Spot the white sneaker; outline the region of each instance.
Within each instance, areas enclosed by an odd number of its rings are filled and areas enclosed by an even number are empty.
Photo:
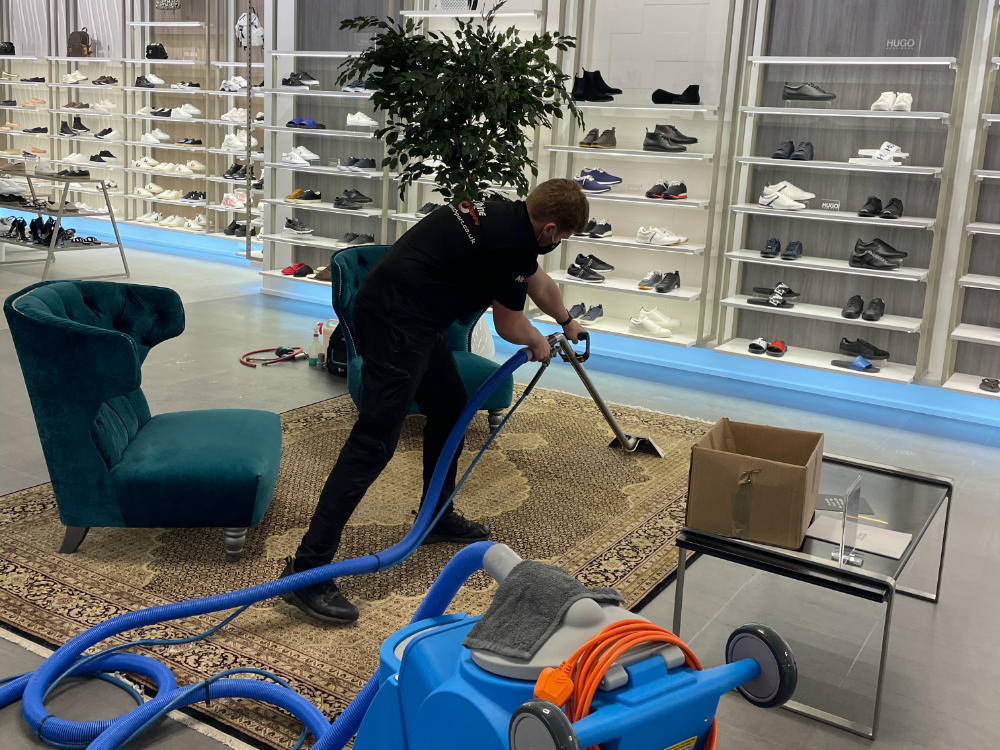
[[[759,204],[766,207],[781,210],[800,210],[806,208],[805,204],[798,202],[779,192],[770,193],[764,192],[759,198]]]
[[[221,120],[236,122],[245,122],[247,113],[246,110],[242,108],[236,108],[234,107],[220,117]]]
[[[189,114],[193,116],[198,116],[202,114],[202,111],[189,103],[185,103],[179,107]]]
[[[166,142],[172,140],[171,136],[159,128],[155,128],[149,133],[157,139],[162,142]]]
[[[67,162],[77,164],[89,161],[87,157],[81,153],[77,152],[69,155],[65,157],[64,161]]]
[[[221,149],[234,150],[246,150],[246,145],[245,141],[241,141],[236,135],[231,133],[226,135],[221,145]]]
[[[160,163],[151,156],[144,156],[134,162],[134,167],[142,169],[151,169]]]
[[[186,163],[186,167],[193,172],[205,172],[205,165],[200,162],[196,160],[192,160]]]
[[[901,111],[910,112],[911,110],[913,99],[912,94],[905,92],[897,92],[896,94],[894,103],[892,107],[892,111]]]
[[[167,162],[161,162],[152,167],[152,171],[161,172],[166,173],[174,171],[175,164]]]
[[[176,164],[173,172],[180,174],[193,174],[193,170],[192,170],[184,164]]]
[[[679,320],[671,318],[661,313],[656,307],[651,309],[641,308],[639,314],[639,319],[647,319],[651,320],[662,328],[671,329],[679,328],[681,324]]]
[[[237,84],[233,83],[231,79],[227,79],[222,82],[220,89],[222,92],[237,93],[240,89]]]
[[[891,91],[881,92],[880,96],[870,107],[870,111],[890,111],[892,110],[896,100],[896,93]]]
[[[150,82],[158,86],[159,86],[165,83],[163,79],[151,73],[147,73],[145,77]]]
[[[77,70],[63,76],[63,82],[68,83],[79,83],[88,80],[88,76],[84,74],[78,69]]]
[[[347,115],[346,126],[371,127],[378,127],[378,122],[361,111]]]
[[[281,163],[296,166],[309,166],[309,161],[299,155],[296,151],[293,151],[288,153],[282,154]]]
[[[221,205],[228,208],[245,209],[245,201],[238,200],[238,196],[232,193],[226,193],[221,201]]]
[[[229,79],[236,86],[241,89],[245,89],[248,85],[248,81],[240,75],[235,75]]]
[[[111,141],[120,140],[122,136],[121,132],[115,129],[112,130],[112,131],[103,136],[95,136],[98,140]]]
[[[196,231],[200,232],[204,228],[197,221],[189,219],[185,221],[184,228],[190,231]]]
[[[143,133],[140,138],[140,143],[144,144],[153,145],[159,145],[161,141],[151,133]]]
[[[162,217],[160,213],[156,211],[153,211],[139,218],[139,220],[145,223],[158,223],[161,221]]]
[[[203,228],[205,227],[207,223],[205,214],[198,214],[194,221],[198,224]]]
[[[149,191],[152,195],[157,195],[163,192],[164,188],[153,182],[149,182],[145,187],[145,190]]]
[[[134,191],[134,195],[139,197],[148,198],[153,197],[153,193],[141,187],[137,187]]]
[[[189,120],[193,119],[193,115],[182,108],[177,108],[171,109],[171,115],[170,115],[172,119]]]
[[[636,236],[638,242],[656,245],[666,246],[680,244],[687,242],[688,238],[674,232],[668,228],[648,227],[639,227]]]
[[[765,186],[763,190],[764,194],[775,193],[781,193],[787,197],[794,201],[804,201],[812,199],[816,197],[813,193],[803,190],[786,180],[773,185]]]
[[[149,106],[145,106],[140,108],[136,111],[137,114],[145,116],[150,116],[152,112],[152,108]]]
[[[628,320],[628,328],[632,332],[647,336],[658,338],[669,338],[672,334],[671,330],[660,325],[649,318],[640,318],[630,317]]]
[[[314,153],[304,146],[299,145],[291,151],[298,154],[302,158],[308,161],[315,161],[320,159],[319,155]]]

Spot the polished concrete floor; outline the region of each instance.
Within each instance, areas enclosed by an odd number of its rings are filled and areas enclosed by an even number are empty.
[[[894,614],[880,735],[874,743],[784,711],[756,709],[734,694],[723,697],[719,712],[721,750],[891,748],[969,750],[1000,746],[1000,716],[993,711],[1000,675],[1000,648],[994,635],[999,613],[1000,580],[988,574],[1000,563],[1000,510],[995,502],[1000,474],[1000,450],[932,436],[900,427],[876,426],[852,419],[850,414],[818,414],[593,371],[594,382],[608,400],[711,421],[724,417],[825,432],[826,451],[952,477],[956,486],[940,604],[934,605],[898,596]],[[343,382],[298,364],[253,371],[237,365],[238,354],[252,348],[307,343],[312,323],[329,315],[326,309],[259,296],[255,271],[232,264],[133,251],[133,282],[171,286],[182,295],[188,319],[185,334],[152,350],[144,371],[143,386],[154,412],[187,408],[246,406],[281,411],[343,393]],[[702,557],[688,568],[682,633],[708,666],[720,664],[727,634],[742,622],[764,621],[785,635],[797,656],[800,669],[800,697],[825,710],[868,724],[881,638],[881,610],[874,605]],[[8,492],[46,481],[47,475],[25,390],[4,320],[0,322],[0,385],[6,394],[0,404],[0,492]],[[52,704],[58,715],[97,718],[127,709],[129,699],[86,688],[61,694]],[[220,744],[170,721],[136,747],[209,748]],[[902,582],[923,588],[932,585],[941,525],[937,523],[910,566]],[[40,745],[27,730],[15,705],[0,711],[4,748],[32,748]],[[0,675],[28,670],[39,658],[17,644],[0,642]],[[0,296],[38,280],[38,267],[0,270]],[[544,387],[580,393],[584,392],[569,367],[554,365],[541,381]],[[69,277],[99,272],[103,267],[83,253],[59,262],[57,274]],[[669,628],[672,619],[673,589],[671,585],[642,612]]]

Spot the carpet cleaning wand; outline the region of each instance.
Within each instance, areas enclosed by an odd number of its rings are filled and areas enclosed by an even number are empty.
[[[170,669],[151,657],[123,652],[128,647],[187,643],[212,634],[254,603],[333,578],[371,573],[400,564],[416,550],[455,494],[446,503],[423,503],[412,528],[400,542],[376,554],[333,563],[242,590],[122,614],[81,633],[54,652],[35,671],[11,678],[0,686],[0,708],[21,698],[23,715],[36,736],[54,747],[117,750],[172,710],[215,699],[237,697],[261,701],[286,710],[302,722],[304,729],[295,748],[300,747],[307,731],[316,738],[314,749],[342,749],[356,734],[386,680],[394,681],[399,672],[378,671],[333,723],[278,676],[256,669],[229,669],[192,685],[178,687]],[[626,715],[607,721],[615,714],[602,708],[607,700],[614,702],[614,695],[591,697],[597,710],[571,723],[571,736],[564,731],[571,718],[551,701],[539,707],[537,700],[520,700],[525,689],[533,693],[532,683],[521,680],[505,696],[517,698],[517,706],[499,717],[511,723],[510,748],[579,748],[567,738],[600,738],[616,727],[633,727],[640,717],[660,725],[675,706],[661,694],[650,694],[647,702],[617,706]],[[135,674],[152,681],[157,694],[146,702],[129,688],[140,705],[120,717],[94,721],[69,721],[50,714],[44,704],[50,692],[68,676],[87,675],[115,682],[114,671]],[[742,644],[764,642],[766,648],[748,646],[741,651],[755,658],[739,658],[733,672],[704,683],[697,695],[700,712],[714,706],[723,691],[747,682],[753,698],[765,702],[788,694],[788,665],[760,655],[782,651],[773,642],[741,640]],[[484,557],[494,543],[480,542],[465,547],[449,561],[414,614],[412,625],[422,631],[442,614],[467,578],[483,567]],[[451,462],[476,412],[502,382],[529,360],[528,349],[521,349],[499,367],[470,398],[443,447],[427,490],[429,497],[439,497]],[[106,639],[147,625],[237,608],[235,612],[204,634],[183,640],[137,640],[83,656],[85,652]],[[457,724],[446,738],[438,731],[435,745],[422,744],[401,731],[394,744],[370,744],[367,748],[499,747],[484,723],[474,731],[453,733],[465,724]],[[546,362],[491,435],[456,486],[456,492],[490,444],[545,371]],[[540,721],[543,728],[553,726],[561,744],[533,744]],[[580,359],[560,334],[549,338],[564,356]],[[696,736],[684,748],[709,747],[705,736]],[[440,729],[455,717],[429,716]],[[543,685],[542,694],[557,697],[562,681],[557,679],[554,693]],[[395,714],[381,702],[378,711],[388,720]],[[590,686],[597,677],[583,675],[582,687]],[[241,674],[267,678],[273,682],[234,676]],[[404,657],[412,651],[409,645],[399,651]],[[645,749],[647,745],[631,743],[627,746]],[[589,636],[609,637],[593,631]],[[648,749],[661,750],[663,743]],[[415,720],[414,727],[426,726]]]

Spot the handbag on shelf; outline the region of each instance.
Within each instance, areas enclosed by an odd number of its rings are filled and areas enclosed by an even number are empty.
[[[68,38],[68,55],[71,57],[86,57],[90,56],[92,43],[87,28],[83,27],[81,30],[72,32]]]
[[[15,45],[9,41],[0,42],[0,55],[7,56],[12,56],[16,54]]]
[[[146,45],[145,52],[145,59],[168,59],[168,55],[162,43],[157,42]]]
[[[242,48],[248,48],[248,41],[250,46],[262,47],[264,35],[263,28],[255,10],[251,5],[249,13],[245,12],[240,15],[235,25],[235,32],[238,43]]]

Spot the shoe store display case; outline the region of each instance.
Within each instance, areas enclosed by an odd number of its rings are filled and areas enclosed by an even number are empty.
[[[702,340],[713,322],[714,238],[721,229],[720,186],[726,167],[723,111],[726,106],[735,3],[719,0],[684,7],[643,2],[613,4],[583,0],[566,6],[561,27],[578,38],[578,47],[565,56],[563,68],[574,77],[574,100],[585,121],[582,127],[569,116],[553,132],[552,142],[545,146],[551,176],[575,178],[587,194],[596,230],[570,238],[546,260],[546,271],[560,284],[567,309],[584,310],[577,318],[593,331],[689,348]],[[658,285],[638,283],[653,273],[678,275]],[[595,275],[580,270],[588,261]],[[699,34],[705,44],[690,43]]]
[[[918,381],[928,369],[938,278],[954,184],[953,166],[959,142],[964,69],[970,49],[969,33],[976,19],[976,3],[905,0],[825,2],[818,0],[757,0],[747,4],[742,55],[745,62],[738,107],[727,233],[724,238],[720,328],[716,351],[899,383]],[[753,353],[750,344],[759,338],[786,343],[786,352]],[[860,354],[872,364],[848,366]]]
[[[986,53],[978,80],[970,81],[968,100],[979,99],[976,113],[976,134],[963,221],[963,234],[957,268],[946,352],[945,389],[995,399],[1000,398],[1000,199],[1000,113],[1000,98],[997,94],[1000,45],[999,20],[996,4],[991,3],[987,10],[988,15],[977,24]]]

